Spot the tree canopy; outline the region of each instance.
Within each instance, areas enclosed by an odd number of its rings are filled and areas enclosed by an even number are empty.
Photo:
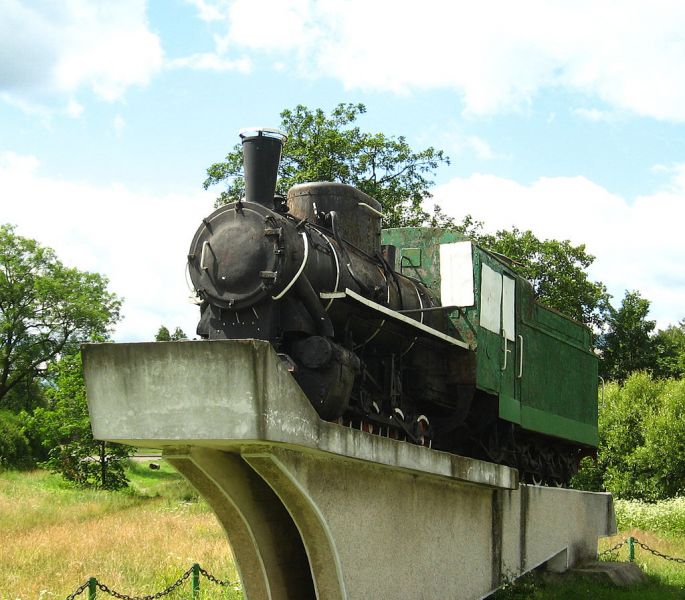
[[[449,164],[449,159],[443,152],[432,147],[416,152],[409,145],[405,137],[363,132],[355,123],[366,111],[364,104],[338,104],[328,116],[321,108],[312,110],[302,105],[281,111],[280,129],[288,135],[279,169],[278,192],[284,193],[295,184],[316,181],[330,181],[351,184],[382,203],[384,214],[384,226],[389,227],[421,225],[431,217],[423,208],[423,201],[431,196],[429,189],[433,184],[432,178],[440,163]],[[238,143],[222,162],[215,163],[207,169],[208,176],[204,183],[205,189],[214,184],[227,182],[228,186],[217,199],[217,206],[240,199],[244,191],[244,182],[242,176],[242,148]]]
[[[653,340],[653,352],[655,363],[653,370],[655,376],[662,378],[681,378],[685,376],[685,318],[677,325],[672,325],[663,330],[658,331]]]
[[[608,383],[600,396],[599,415],[599,437],[598,460],[584,459],[580,472],[574,479],[574,487],[598,491],[605,489],[618,497],[654,501],[685,494],[685,380],[655,380],[647,372],[634,372],[623,383],[615,382]]]
[[[20,386],[30,387],[36,377],[46,374],[49,363],[64,353],[71,352],[83,341],[105,337],[112,325],[118,321],[121,301],[107,289],[108,280],[99,274],[86,272],[64,266],[51,249],[42,246],[34,240],[18,236],[11,225],[1,225],[0,230],[0,408],[6,405],[9,395]]]
[[[166,326],[162,325],[155,336],[155,341],[175,341],[188,339],[186,335],[180,327],[176,327],[173,333],[170,333],[169,329]]]
[[[647,319],[650,306],[650,302],[640,296],[639,291],[626,292],[619,309],[609,307],[609,314],[607,322],[608,331],[599,338],[598,346],[602,353],[603,359],[600,364],[600,373],[604,378],[620,381],[624,381],[631,373],[641,370],[653,372],[656,363],[652,335],[656,325],[655,321]]]

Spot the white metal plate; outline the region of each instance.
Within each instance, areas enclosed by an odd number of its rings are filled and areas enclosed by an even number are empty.
[[[440,245],[440,254],[441,302],[443,306],[450,306],[469,307],[475,305],[474,291],[473,270],[472,243],[468,241],[459,242]]]
[[[483,263],[481,274],[481,295],[480,318],[480,325],[500,336],[501,326],[502,275]]]
[[[502,324],[503,334],[506,339],[510,341],[515,341],[515,280],[505,275],[503,277],[502,302]]]

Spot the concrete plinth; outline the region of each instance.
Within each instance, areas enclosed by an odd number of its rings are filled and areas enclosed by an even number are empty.
[[[233,341],[87,345],[82,349],[89,405],[95,438],[163,449],[163,455],[200,491],[213,508],[229,537],[247,598],[391,599],[480,598],[508,579],[553,558],[553,567],[562,570],[596,556],[597,537],[616,531],[610,495],[520,485],[514,469],[432,450],[321,421],[268,343],[251,341]]]

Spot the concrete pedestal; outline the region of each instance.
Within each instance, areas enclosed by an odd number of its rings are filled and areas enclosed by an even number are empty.
[[[509,579],[549,560],[558,571],[596,556],[597,537],[616,531],[610,495],[521,485],[513,469],[432,450],[321,421],[268,343],[252,341],[233,341],[87,345],[83,350],[88,399],[95,438],[163,449],[164,456],[206,497],[228,535],[247,598],[391,599],[480,598]]]

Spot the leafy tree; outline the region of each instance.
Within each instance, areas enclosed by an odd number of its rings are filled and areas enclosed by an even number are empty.
[[[288,136],[279,170],[279,192],[284,193],[295,184],[313,181],[334,181],[353,185],[382,203],[384,214],[384,225],[388,227],[420,225],[430,217],[421,204],[431,196],[432,175],[441,163],[449,164],[449,158],[441,151],[430,147],[417,153],[413,151],[404,137],[387,136],[382,133],[364,133],[354,122],[367,111],[363,104],[340,104],[327,115],[320,109],[311,110],[303,105],[281,111],[281,128]],[[227,155],[224,161],[211,165],[207,171],[208,176],[204,183],[205,189],[214,184],[228,182],[228,188],[217,199],[217,206],[237,200],[244,194],[244,182],[242,175],[242,151],[239,143]]]
[[[23,422],[19,415],[8,410],[0,410],[0,467],[14,467],[29,466],[31,461],[30,443],[24,431]]]
[[[173,333],[170,333],[168,328],[166,326],[162,325],[155,336],[155,341],[175,341],[188,339],[186,335],[180,327],[176,327]]]
[[[531,282],[538,300],[547,306],[591,327],[600,328],[605,321],[609,303],[609,296],[603,283],[590,281],[586,271],[593,262],[595,257],[588,253],[584,244],[574,246],[570,241],[542,240],[535,236],[531,230],[522,231],[514,227],[509,230],[500,230],[493,234],[484,233],[482,222],[473,220],[472,216],[468,216],[459,224],[450,223],[454,229],[466,235],[481,245],[510,259],[515,270]]]
[[[677,325],[671,325],[667,329],[658,331],[653,340],[654,353],[655,357],[654,376],[662,378],[681,378],[685,376],[685,318]]]
[[[28,377],[18,385],[9,390],[2,402],[3,406],[9,410],[18,413],[24,410],[29,411],[38,406],[44,406],[45,402],[44,394],[45,390],[45,383],[44,379],[45,371],[43,370],[40,378]]]
[[[606,378],[623,382],[633,371],[644,370],[653,371],[655,366],[654,344],[651,335],[656,325],[655,321],[647,319],[650,306],[650,302],[640,296],[639,291],[626,292],[619,309],[609,308],[609,317],[607,322],[608,330],[599,340],[598,346],[602,352],[603,358],[600,364],[600,374]]]
[[[11,225],[1,225],[0,230],[0,407],[8,405],[10,392],[16,393],[21,388],[30,389],[36,378],[45,375],[48,367],[60,354],[74,351],[82,341],[105,335],[109,327],[118,321],[121,301],[107,290],[107,279],[100,275],[66,267],[58,260],[54,252],[33,240],[19,236]],[[16,396],[11,403],[16,405]]]
[[[624,383],[611,382],[606,387],[599,406],[599,445],[597,462],[586,459],[574,481],[574,487],[598,491],[604,488],[618,497],[654,501],[685,494],[685,380],[655,380],[647,372],[633,372]]]
[[[55,384],[46,391],[48,404],[45,408],[39,407],[26,419],[30,433],[41,439],[49,454],[44,466],[79,485],[115,489],[119,489],[128,485],[124,470],[124,461],[134,449],[129,447],[93,439],[87,404],[80,352],[63,356],[49,367]]]

